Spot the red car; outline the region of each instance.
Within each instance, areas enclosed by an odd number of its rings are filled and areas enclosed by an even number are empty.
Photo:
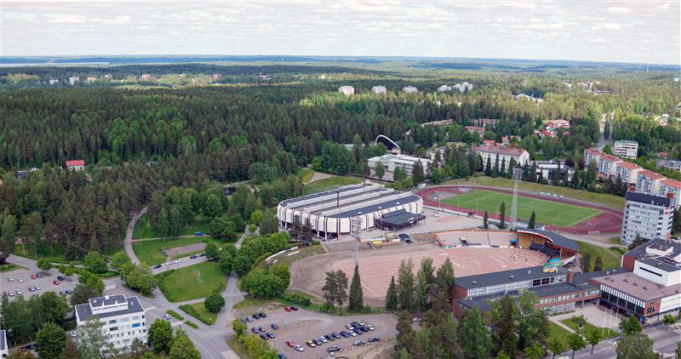
[[[290,341],[286,341],[286,345],[290,347],[294,347],[294,344]]]
[[[53,283],[54,285],[58,285],[61,283],[57,280],[54,280]]]
[[[293,309],[289,306],[285,307],[285,309],[287,312],[291,312],[292,310]]]
[[[31,279],[35,280],[36,279],[38,278],[37,275],[33,274],[35,275],[31,275]]]

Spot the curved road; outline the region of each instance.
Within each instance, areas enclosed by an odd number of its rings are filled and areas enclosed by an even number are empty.
[[[199,329],[194,329],[172,318],[171,321],[173,326],[181,325],[201,353],[203,359],[238,359],[239,357],[227,344],[227,335],[232,333],[231,322],[235,317],[232,310],[233,306],[244,298],[245,294],[237,289],[238,275],[232,271],[228,279],[226,287],[222,294],[225,299],[225,306],[212,326],[208,326],[190,316],[178,309],[180,305],[200,302],[204,299],[194,300],[181,303],[170,303],[159,289],[153,292],[154,298],[148,298],[141,295],[124,287],[120,279],[116,278],[105,281],[106,287],[105,294],[122,293],[139,298],[146,309],[151,322],[156,319],[161,318],[165,315],[167,310],[174,310],[187,319],[198,325]],[[146,207],[132,217],[128,226],[124,243],[126,253],[134,264],[141,263],[133,251],[133,232],[139,217],[147,211]],[[186,260],[177,267],[183,267],[196,264],[196,261]],[[245,232],[236,243],[237,249],[249,233]],[[200,257],[196,260],[205,261],[204,257]],[[168,269],[163,266],[163,270]]]

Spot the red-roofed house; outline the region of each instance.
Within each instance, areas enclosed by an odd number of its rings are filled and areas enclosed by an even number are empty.
[[[594,163],[598,164],[600,157],[600,156],[604,153],[594,148],[590,148],[592,149],[586,149],[584,152],[584,162],[587,166],[593,162]]]
[[[666,177],[652,171],[648,170],[643,170],[639,172],[636,187],[637,191],[646,193],[653,194],[659,193],[662,182]]]
[[[638,177],[638,173],[644,169],[639,166],[625,161],[623,161],[617,164],[616,169],[615,178],[620,178],[623,182],[631,184],[636,184]]]
[[[545,137],[556,137],[557,135],[557,133],[553,131],[547,130],[542,130],[541,132],[542,138]]]
[[[484,127],[466,126],[466,130],[470,133],[473,134],[476,132],[478,132],[481,139],[484,137],[484,133],[485,131]]]
[[[607,176],[616,176],[616,169],[617,165],[623,161],[617,157],[613,156],[604,153],[600,155],[598,163],[598,171],[602,173]]]
[[[496,144],[495,140],[483,140],[483,145],[488,146],[492,146],[496,145]]]
[[[66,163],[67,169],[70,171],[83,171],[85,168],[85,161],[81,159],[79,160],[67,160]]]
[[[481,156],[483,168],[486,166],[488,160],[495,161],[498,155],[500,165],[505,160],[506,169],[509,166],[511,159],[515,159],[516,164],[521,165],[527,164],[529,160],[529,156],[528,152],[522,149],[498,145],[489,146],[483,145],[472,147],[475,153]],[[493,161],[492,166],[495,165]]]
[[[570,129],[570,122],[562,119],[557,119],[555,120],[550,120],[546,126],[547,129],[551,130],[556,131],[561,128]]]
[[[666,196],[672,198],[672,204],[677,210],[681,210],[681,182],[673,179],[663,179],[661,185],[659,194],[662,196]]]

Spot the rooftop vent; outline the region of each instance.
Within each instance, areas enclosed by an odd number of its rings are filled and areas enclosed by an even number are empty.
[[[638,284],[635,282],[632,284],[637,287],[638,287]]]
[[[647,287],[645,286],[642,287],[644,288],[642,289],[647,290]]]
[[[105,300],[109,300],[110,297],[107,295],[105,296]]]
[[[516,277],[514,275],[510,275],[509,278],[513,279]]]
[[[626,278],[622,281],[627,282],[628,282],[628,279]]]
[[[477,281],[473,280],[472,283],[473,285],[477,284]]]

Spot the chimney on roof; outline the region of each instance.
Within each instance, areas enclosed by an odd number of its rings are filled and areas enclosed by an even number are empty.
[[[570,269],[568,270],[567,279],[567,283],[572,283],[573,281],[573,273],[572,269]]]
[[[107,295],[105,296],[105,300],[109,300],[110,297]]]

